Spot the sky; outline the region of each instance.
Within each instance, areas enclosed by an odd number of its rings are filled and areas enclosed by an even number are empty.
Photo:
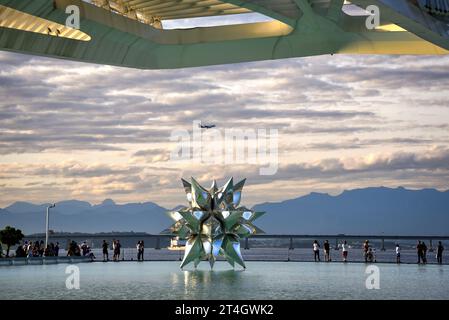
[[[82,63],[4,52],[0,52],[0,208],[17,201],[43,203],[74,199],[98,203],[109,197],[119,203],[152,201],[168,208],[184,203],[185,197],[180,178],[188,179],[192,176],[208,187],[214,178],[221,184],[232,176],[236,179],[247,178],[242,203],[249,206],[260,202],[285,200],[314,192],[337,194],[346,189],[382,186],[393,187],[449,189],[449,56],[360,56],[336,55],[173,70],[140,70]],[[216,124],[221,133],[225,128],[278,130],[278,169],[275,175],[259,175],[260,164],[248,163],[229,164],[200,162],[193,159],[176,161],[170,156],[177,144],[169,139],[175,130],[191,130],[194,119]],[[207,152],[215,143],[202,143]]]

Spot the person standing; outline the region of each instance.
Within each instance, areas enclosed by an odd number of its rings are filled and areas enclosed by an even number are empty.
[[[366,255],[366,262],[368,262],[372,263],[374,260],[374,253],[371,247],[370,248],[369,246],[368,251]]]
[[[347,241],[344,241],[343,245],[342,243],[342,248],[343,262],[347,262],[348,252],[348,246]]]
[[[401,263],[400,259],[401,253],[401,249],[398,243],[396,245],[396,263],[399,264]]]
[[[442,257],[444,249],[444,248],[441,241],[439,241],[437,249],[437,262],[438,264],[442,264]]]
[[[138,241],[136,246],[137,252],[137,260],[140,261],[141,253],[141,243],[142,242]]]
[[[427,264],[427,247],[425,243],[423,241],[422,244],[422,258],[423,264]]]
[[[116,241],[114,238],[112,243],[113,257],[113,261],[116,261]]]
[[[315,240],[313,244],[314,260],[316,262],[318,261],[319,263],[320,259],[319,250],[320,246],[317,240]]]
[[[422,255],[423,257],[422,250],[422,246],[421,241],[418,241],[416,248],[417,251],[418,261],[417,263],[419,264],[421,263]]]
[[[144,259],[143,254],[144,256],[144,242],[142,239],[140,242],[139,240],[136,246],[137,250],[137,257],[138,261],[143,261]]]
[[[23,245],[23,248],[26,255],[28,252],[28,241],[25,241]]]
[[[141,245],[141,260],[144,261],[144,241],[142,240],[140,241]]]
[[[28,246],[27,253],[27,258],[29,258],[33,257],[33,246],[31,241]]]
[[[69,244],[68,246],[67,253],[66,255],[69,256],[73,256],[75,255],[75,251],[76,243],[72,240]]]
[[[119,261],[120,259],[120,255],[121,245],[119,241],[120,240],[116,240],[115,248],[114,252],[116,257],[116,261]]]
[[[109,244],[105,241],[107,240],[103,240],[102,246],[103,256],[103,261],[105,262],[109,261],[108,256],[108,250]]]
[[[28,244],[26,251],[27,253],[27,257],[32,257],[33,245],[32,241],[31,240]]]
[[[368,258],[369,246],[369,242],[367,239],[364,243],[363,247],[364,255],[365,263],[368,262]]]
[[[54,249],[54,255],[57,256],[59,255],[59,249],[60,251],[59,242],[56,242]]]
[[[39,257],[42,257],[44,254],[45,248],[45,244],[43,240],[41,240],[38,246],[38,249]]]
[[[330,252],[330,245],[328,241],[329,240],[325,240],[323,247],[324,247],[325,259],[326,262],[330,262],[331,261]]]

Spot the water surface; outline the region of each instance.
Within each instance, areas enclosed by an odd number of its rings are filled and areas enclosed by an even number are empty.
[[[0,299],[449,299],[449,265],[411,265],[377,264],[380,272],[380,290],[367,290],[365,284],[368,274],[365,273],[367,265],[362,263],[266,262],[247,262],[247,270],[232,270],[226,262],[218,262],[212,272],[207,263],[202,262],[197,270],[179,270],[179,262],[165,261],[150,262],[98,262],[77,264],[80,271],[80,290],[68,290],[65,283],[68,276],[65,272],[67,264],[14,266],[0,268]]]

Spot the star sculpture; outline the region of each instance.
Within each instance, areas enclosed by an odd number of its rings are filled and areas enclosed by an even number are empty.
[[[218,256],[223,256],[233,268],[236,263],[246,269],[240,250],[240,239],[245,238],[257,233],[264,233],[260,229],[253,225],[253,221],[266,212],[256,212],[239,205],[242,191],[246,178],[234,185],[233,178],[229,179],[223,187],[218,188],[215,180],[209,190],[205,189],[192,177],[190,183],[181,178],[190,207],[184,207],[177,211],[168,212],[168,215],[176,222],[166,231],[179,237],[187,240],[184,257],[180,266],[181,268],[192,262],[197,266],[201,260],[208,260],[212,269]]]

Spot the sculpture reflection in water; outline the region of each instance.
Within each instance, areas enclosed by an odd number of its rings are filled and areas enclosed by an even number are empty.
[[[208,260],[212,269],[218,256],[222,256],[233,267],[237,264],[246,268],[240,249],[240,239],[264,232],[253,224],[254,220],[262,216],[265,212],[256,212],[240,205],[241,195],[246,178],[234,185],[233,178],[229,179],[223,187],[218,188],[215,180],[209,190],[203,187],[192,177],[190,183],[183,179],[182,180],[189,204],[189,207],[182,208],[177,211],[168,212],[168,214],[175,222],[171,227],[163,232],[177,235],[180,239],[187,239],[184,257],[180,266],[182,268],[193,261],[195,267],[203,260]]]

